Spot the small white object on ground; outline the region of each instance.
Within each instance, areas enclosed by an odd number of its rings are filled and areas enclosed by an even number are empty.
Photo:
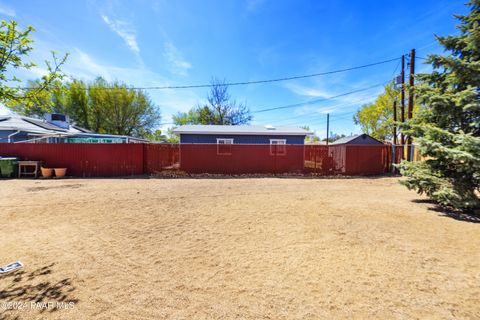
[[[17,261],[0,267],[0,274],[4,274],[21,268],[23,267],[23,264],[19,261]]]

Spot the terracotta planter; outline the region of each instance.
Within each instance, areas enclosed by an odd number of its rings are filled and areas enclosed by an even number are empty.
[[[54,171],[55,171],[55,175],[57,178],[61,178],[65,176],[66,174],[67,168],[55,168]]]
[[[41,167],[41,171],[42,177],[48,178],[52,177],[53,173],[54,170],[51,168],[47,168]]]

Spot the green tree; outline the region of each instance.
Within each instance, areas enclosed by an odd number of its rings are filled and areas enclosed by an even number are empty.
[[[364,133],[368,134],[379,140],[384,140],[391,139],[394,124],[393,117],[393,103],[395,100],[399,101],[399,92],[394,89],[392,84],[388,84],[385,88],[384,92],[379,95],[374,102],[363,105],[361,109],[354,115],[354,123],[360,125],[361,129]]]
[[[158,129],[151,133],[145,136],[145,138],[153,142],[157,142],[162,143],[160,142],[167,143],[178,143],[179,141],[179,137],[175,134],[173,132],[173,128],[169,128],[166,134],[161,130]]]
[[[31,33],[36,30],[30,25],[24,30],[19,29],[17,22],[13,20],[9,21],[2,20],[0,23],[0,101],[8,106],[22,104],[27,108],[39,108],[38,99],[43,99],[42,95],[47,91],[51,90],[57,80],[62,79],[63,75],[60,68],[65,62],[68,56],[68,52],[63,58],[58,58],[55,52],[52,51],[53,62],[46,61],[47,74],[42,77],[42,79],[36,82],[33,90],[24,90],[20,85],[21,80],[15,75],[15,71],[19,69],[30,69],[38,65],[31,61],[27,62],[25,60],[33,49],[32,44]]]
[[[70,104],[68,108],[77,112],[72,111],[80,120],[85,119],[87,128],[91,129],[96,132],[123,135],[129,135],[139,137],[145,137],[154,132],[161,119],[160,110],[151,100],[146,92],[129,88],[127,85],[118,82],[108,83],[103,78],[97,78],[95,81],[87,85],[88,100],[82,95],[77,93],[84,87],[79,82],[69,84]],[[72,84],[77,86],[72,88]]]
[[[76,124],[83,128],[92,129],[91,122],[92,120],[91,111],[93,103],[89,100],[89,91],[87,91],[87,85],[82,81],[75,79],[66,86],[65,91],[66,98],[64,102],[66,106],[65,109],[65,113],[75,120]]]
[[[341,135],[336,135],[332,137],[329,137],[328,140],[329,143],[334,142],[342,138],[346,137],[346,135],[344,134],[339,134]],[[321,140],[327,142],[327,138],[323,138],[325,139],[323,139]]]
[[[18,112],[26,115],[42,117],[45,112],[54,112],[68,114],[72,121],[80,126],[98,133],[104,133],[142,137],[146,137],[154,133],[161,118],[159,108],[153,104],[146,92],[130,88],[126,85],[118,82],[109,83],[100,77],[89,83],[74,79],[67,83],[56,82],[49,92],[44,92],[36,97],[31,104],[17,103],[13,108]],[[34,82],[30,90],[35,90],[38,82]]]
[[[460,22],[459,28],[460,34],[455,36],[437,37],[438,41],[449,55],[429,55],[427,63],[432,63],[433,73],[417,75],[416,95],[422,106],[416,117],[403,128],[406,133],[411,135],[419,146],[420,153],[428,159],[421,162],[402,162],[400,168],[403,175],[407,177],[403,184],[420,193],[425,193],[440,204],[460,209],[480,208],[478,195],[480,183],[480,31],[480,0],[469,1],[470,13],[465,16],[455,16]]]
[[[305,142],[310,143],[320,141],[320,139],[317,135],[313,133],[312,135],[308,136],[305,137]],[[300,126],[300,128],[301,128],[309,132],[311,132],[310,127],[308,125]]]
[[[207,97],[207,103],[193,108],[186,112],[177,114],[173,116],[174,125],[195,124],[228,125],[234,125],[247,124],[251,121],[252,117],[249,110],[245,104],[236,102],[236,100],[233,100],[228,92],[228,85],[225,84],[225,81],[220,81],[213,78],[211,89]]]

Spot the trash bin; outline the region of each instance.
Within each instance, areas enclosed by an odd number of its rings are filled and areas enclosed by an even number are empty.
[[[18,167],[18,158],[14,157],[0,157],[0,177],[7,178],[17,177]]]

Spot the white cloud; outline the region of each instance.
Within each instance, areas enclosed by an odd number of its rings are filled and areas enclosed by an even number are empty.
[[[49,70],[48,69],[36,66],[33,67],[27,70],[36,76],[41,78],[42,77],[49,74]]]
[[[309,87],[300,85],[293,83],[288,83],[284,85],[286,86],[285,87],[294,93],[301,96],[316,97],[327,98],[332,95],[327,91],[322,89],[317,86],[313,87]]]
[[[110,65],[97,60],[89,54],[78,48],[73,49],[65,65],[62,69],[66,74],[86,80],[90,80],[96,77],[101,76],[108,81],[120,80],[123,81],[128,81],[128,84],[138,86],[161,86],[168,85],[168,79],[165,78],[147,69],[142,65],[138,67],[127,67]]]
[[[170,42],[166,42],[164,46],[164,56],[169,64],[169,69],[171,73],[178,75],[185,76],[190,68],[192,68],[191,64],[183,58],[183,56],[179,50]]]
[[[99,76],[101,76],[108,81],[128,81],[127,84],[138,87],[153,87],[168,86],[172,84],[169,79],[142,66],[132,68],[108,65],[98,61],[93,57],[80,49],[76,48],[71,54],[64,69],[65,73],[87,81],[92,80]],[[200,99],[196,92],[192,90],[180,90],[163,89],[161,90],[148,90],[148,93],[154,103],[159,106],[162,113],[162,123],[171,122],[171,116],[176,113],[186,111],[197,104]]]
[[[15,17],[16,13],[14,9],[11,8],[4,5],[5,4],[0,4],[0,14],[5,15],[12,17]]]
[[[135,29],[131,23],[124,21],[111,19],[105,15],[101,15],[103,21],[108,25],[111,30],[121,37],[130,49],[132,51],[136,54],[139,54],[140,50],[137,42]]]
[[[317,82],[317,84],[310,86],[304,86],[294,83],[285,84],[284,86],[293,93],[300,96],[309,97],[306,101],[312,100],[313,101],[320,100],[318,102],[303,106],[295,109],[295,114],[301,115],[316,114],[337,113],[355,109],[368,102],[372,101],[383,91],[383,87],[379,86],[366,90],[334,98],[331,98],[349,91],[358,90],[369,86],[365,83],[355,83],[348,89],[343,85],[337,85],[333,83],[330,83],[330,90],[323,89],[323,83]]]

